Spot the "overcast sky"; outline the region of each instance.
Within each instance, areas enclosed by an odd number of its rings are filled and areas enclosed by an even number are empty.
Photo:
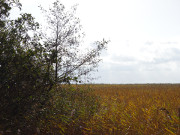
[[[99,72],[94,75],[102,77],[94,82],[99,83],[180,83],[180,0],[60,0],[67,8],[75,4],[79,4],[77,11],[77,15],[80,19],[86,36],[84,40],[87,45],[95,41],[104,38],[111,41],[108,45],[108,50],[102,54],[103,61],[99,67]],[[21,0],[23,7],[23,12],[30,12],[41,23],[43,22],[43,18],[38,7],[40,4],[47,9],[54,0]]]

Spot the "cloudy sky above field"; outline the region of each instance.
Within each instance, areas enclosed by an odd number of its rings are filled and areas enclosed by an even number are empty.
[[[86,35],[84,43],[89,44],[97,40],[101,40],[104,38],[111,41],[108,45],[107,51],[102,54],[103,61],[99,67],[99,72],[94,75],[102,77],[95,81],[97,83],[180,83],[180,7],[180,0],[60,0],[67,8],[75,4],[79,4],[77,11],[77,15],[80,19]],[[21,0],[23,7],[23,12],[31,12],[40,23],[43,23],[43,18],[38,6],[40,4],[47,9],[54,0]]]

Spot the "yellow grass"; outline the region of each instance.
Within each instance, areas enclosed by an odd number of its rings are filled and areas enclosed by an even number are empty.
[[[176,85],[166,84],[163,85],[159,84],[158,85],[154,84],[148,85],[90,85],[95,90],[93,94],[100,96],[100,106],[99,110],[91,119],[86,122],[84,122],[84,126],[82,128],[84,134],[101,134],[106,135],[110,134],[119,135],[152,135],[171,135],[180,134],[179,130],[180,126],[179,119],[178,108],[180,108],[180,85]]]

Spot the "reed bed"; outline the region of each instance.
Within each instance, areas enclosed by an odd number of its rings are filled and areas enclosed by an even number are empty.
[[[92,93],[100,97],[100,105],[98,111],[92,116],[90,120],[84,122],[84,127],[82,128],[83,134],[106,135],[150,135],[176,135],[180,134],[180,121],[179,116],[180,110],[179,112],[180,104],[180,84],[150,84],[142,85],[91,85],[90,87],[95,90]]]

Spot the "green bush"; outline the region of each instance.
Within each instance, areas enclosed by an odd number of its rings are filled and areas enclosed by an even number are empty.
[[[38,29],[39,25],[38,23],[34,22],[34,18],[29,14],[25,13],[15,20],[11,20],[8,18],[9,12],[13,6],[13,3],[19,5],[20,9],[20,3],[16,0],[0,0],[0,11],[4,11],[0,15],[0,78],[0,131],[11,131],[12,134],[17,134],[18,129],[22,134],[31,133],[35,129],[38,122],[39,114],[44,106],[46,106],[49,99],[49,92],[53,86],[53,82],[50,68],[45,60],[42,46],[39,42],[39,36],[34,33],[34,37],[30,37],[29,31],[34,32]]]

